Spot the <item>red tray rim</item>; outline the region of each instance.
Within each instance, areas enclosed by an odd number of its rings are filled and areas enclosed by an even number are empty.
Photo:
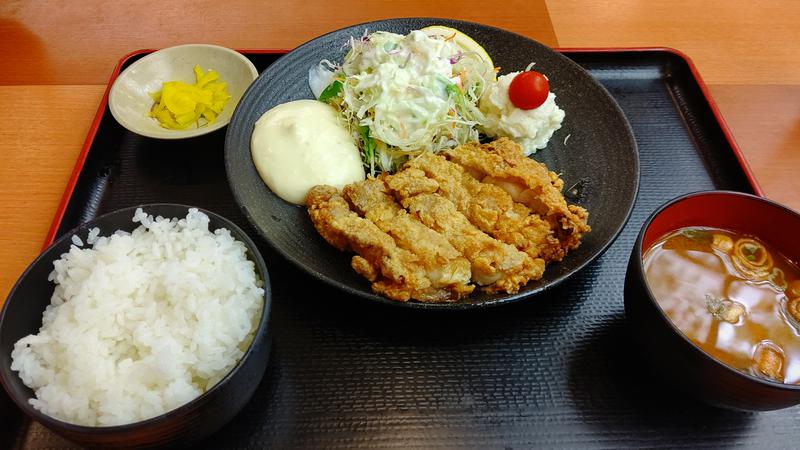
[[[672,54],[685,61],[702,92],[705,100],[709,105],[720,127],[748,181],[755,194],[763,198],[764,194],[731,131],[692,59],[682,51],[669,47],[654,46],[656,47],[555,47],[554,50],[561,53],[576,53],[663,52]],[[114,82],[119,75],[124,64],[132,57],[158,50],[146,48],[133,51],[121,57],[110,76],[100,103],[59,203],[42,247],[44,249],[54,242],[70,200],[107,107],[109,92]],[[284,54],[290,51],[285,49],[235,49],[244,55],[253,54]]]

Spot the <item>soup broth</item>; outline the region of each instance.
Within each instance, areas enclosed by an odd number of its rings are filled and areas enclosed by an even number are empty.
[[[715,358],[732,367],[760,377],[787,383],[800,383],[800,269],[791,261],[758,239],[726,230],[703,228],[682,228],[660,239],[644,254],[644,266],[649,287],[662,309],[674,324],[697,345]]]

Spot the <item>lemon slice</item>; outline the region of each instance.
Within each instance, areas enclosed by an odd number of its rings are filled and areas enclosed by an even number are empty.
[[[439,25],[433,25],[421,29],[422,32],[431,37],[435,37],[440,36],[446,39],[451,39],[466,52],[474,52],[481,56],[488,66],[492,68],[494,67],[493,61],[484,48],[469,36],[456,29]]]

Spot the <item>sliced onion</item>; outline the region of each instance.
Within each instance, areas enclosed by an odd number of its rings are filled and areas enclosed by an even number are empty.
[[[327,87],[332,83],[335,77],[334,67],[326,61],[323,61],[318,64],[313,66],[309,69],[308,82],[315,99],[319,99],[321,94],[324,90]]]

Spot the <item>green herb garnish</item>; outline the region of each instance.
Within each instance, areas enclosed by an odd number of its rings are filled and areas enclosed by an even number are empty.
[[[742,252],[748,260],[752,261],[756,261],[756,256],[755,256],[759,248],[759,247],[753,244],[744,244],[742,247]]]
[[[734,324],[738,323],[741,316],[746,313],[745,307],[740,303],[727,299],[723,299],[717,298],[712,295],[707,293],[705,296],[706,300],[706,308],[713,317],[719,320]]]
[[[339,96],[343,89],[343,85],[342,81],[338,80],[334,80],[331,84],[326,87],[320,95],[319,100],[320,101],[325,103],[329,103],[331,99]]]
[[[688,229],[682,231],[681,234],[688,238],[700,243],[709,244],[713,243],[713,235],[709,231],[697,229]]]
[[[363,142],[364,160],[365,164],[370,168],[370,174],[374,176],[374,157],[376,145],[374,141],[370,136],[369,126],[359,126],[359,134]]]

